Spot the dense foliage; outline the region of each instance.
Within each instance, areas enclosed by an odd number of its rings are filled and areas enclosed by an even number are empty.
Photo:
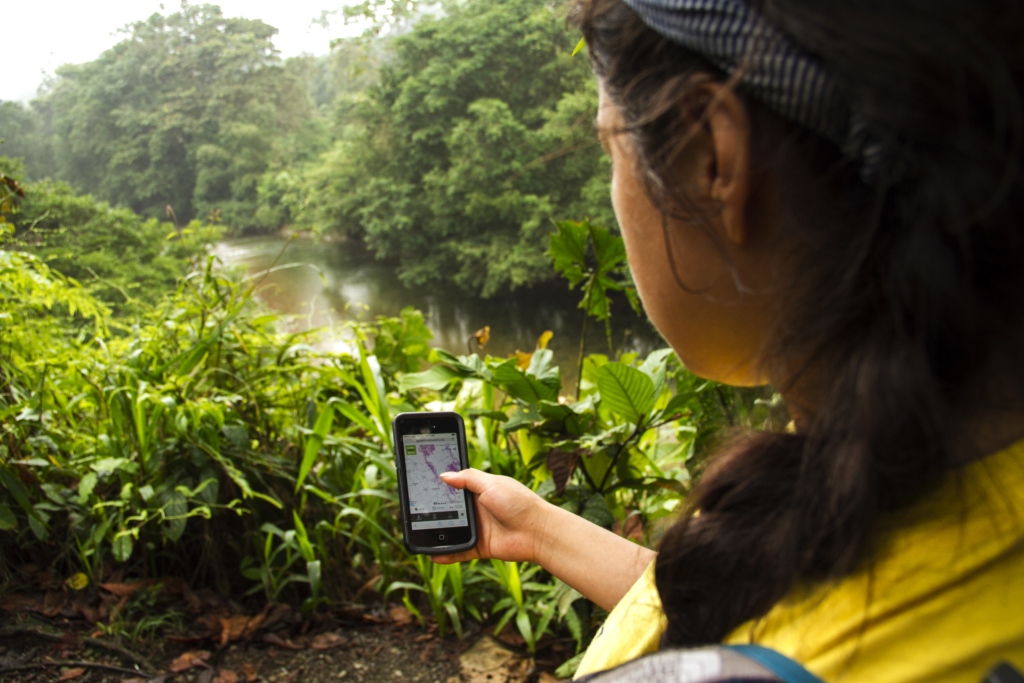
[[[248,226],[255,209],[257,182],[272,160],[283,154],[291,137],[301,131],[311,112],[309,97],[300,80],[283,67],[270,41],[276,30],[260,21],[225,17],[215,5],[185,6],[177,14],[157,15],[131,26],[128,36],[92,63],[61,66],[49,92],[33,103],[35,117],[28,172],[31,177],[51,176],[72,182],[79,189],[148,216],[164,216],[173,211],[181,222],[216,211],[230,224]],[[3,137],[14,139],[14,154],[28,144],[16,136],[25,126],[8,134],[7,120],[22,122],[26,113],[6,102]]]
[[[24,191],[31,201],[26,201],[19,212],[11,216],[7,247],[32,253],[54,271],[73,279],[117,314],[141,312],[161,299],[205,252],[207,244],[223,232],[219,227],[194,221],[180,228],[172,223],[142,218],[126,208],[112,208],[109,204],[76,194],[67,184],[60,182],[40,181],[24,183]]]
[[[592,135],[597,93],[585,61],[570,57],[574,41],[548,3],[537,0],[512,0],[500,3],[475,0],[452,6],[445,16],[421,19],[409,33],[394,40],[394,57],[382,68],[379,84],[368,90],[364,104],[352,110],[349,124],[331,150],[305,174],[303,208],[294,218],[323,230],[337,229],[363,238],[376,255],[399,261],[399,276],[410,285],[430,285],[445,281],[487,295],[551,277],[542,255],[551,219],[593,214],[594,219],[610,220],[603,198],[607,191],[606,168]]]
[[[698,469],[705,442],[722,423],[745,424],[766,419],[770,406],[756,393],[731,391],[696,379],[682,369],[668,349],[646,357],[587,355],[578,396],[568,398],[543,337],[535,351],[505,358],[431,350],[422,315],[409,308],[400,317],[349,326],[351,346],[343,353],[317,351],[316,332],[288,334],[252,299],[260,280],[238,281],[208,259],[150,306],[120,318],[85,288],[32,254],[12,249],[12,223],[29,213],[37,190],[46,202],[53,187],[40,183],[16,199],[7,185],[2,206],[6,242],[0,250],[0,550],[0,585],[13,586],[18,566],[46,566],[91,587],[115,574],[136,578],[173,579],[191,586],[214,586],[225,595],[302,602],[307,610],[374,592],[382,599],[400,599],[416,614],[461,633],[465,618],[514,624],[532,650],[542,635],[562,625],[581,647],[588,637],[593,609],[574,592],[536,567],[489,561],[444,567],[407,554],[401,546],[389,421],[398,411],[453,408],[465,416],[472,466],[524,480],[546,498],[610,529],[647,543],[657,536],[658,523],[676,511]],[[584,303],[624,285],[612,277],[624,258],[616,237],[588,224],[563,224],[549,248],[564,270],[600,273]]]
[[[466,618],[514,625],[531,650],[545,633],[560,629],[582,647],[594,623],[591,605],[541,569],[494,561],[444,567],[406,553],[400,541],[389,421],[398,411],[451,408],[466,418],[472,465],[519,479],[556,504],[640,542],[651,542],[678,507],[721,425],[745,426],[771,419],[770,393],[725,389],[687,374],[667,348],[644,357],[586,354],[581,340],[577,391],[565,386],[542,335],[534,351],[505,358],[430,349],[431,335],[418,311],[333,330],[292,333],[257,303],[260,280],[226,273],[204,249],[224,229],[299,227],[363,242],[412,286],[455,285],[485,296],[563,274],[581,293],[581,309],[606,323],[612,292],[632,293],[621,239],[608,229],[607,166],[592,138],[597,96],[586,63],[569,55],[576,42],[545,0],[465,0],[416,21],[410,29],[339,42],[330,57],[278,60],[269,41],[275,30],[259,21],[225,18],[215,6],[191,6],[132,25],[126,39],[92,63],[66,67],[31,108],[0,102],[1,149],[22,158],[25,167],[0,158],[0,589],[16,586],[19,566],[46,566],[71,581],[61,590],[81,590],[117,575],[215,587],[228,597],[301,602],[306,610],[356,599],[401,600],[414,614],[461,633]],[[387,25],[407,25],[418,3],[370,0],[352,9],[371,16],[386,8]],[[343,353],[319,350],[321,333],[352,340]]]
[[[273,28],[255,20],[226,18],[215,6],[184,4],[179,12],[135,23],[124,40],[92,63],[63,66],[45,92],[27,109],[16,103],[0,103],[1,153],[25,159],[28,178],[58,178],[109,203],[183,224],[195,217],[221,221],[230,230],[276,230],[287,226],[362,240],[376,256],[396,263],[398,276],[410,286],[453,284],[470,293],[487,296],[552,278],[541,254],[553,220],[586,217],[607,225],[614,221],[606,202],[608,169],[592,133],[597,91],[585,60],[570,57],[576,41],[553,6],[544,0],[466,1],[437,6],[404,32],[339,41],[328,58],[298,57],[282,62],[272,49]],[[387,22],[407,24],[419,2],[390,3]],[[380,14],[380,2],[350,7],[356,13]]]

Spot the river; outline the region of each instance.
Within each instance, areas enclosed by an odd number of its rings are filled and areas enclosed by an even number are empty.
[[[468,353],[468,338],[487,324],[492,330],[486,353],[495,356],[507,356],[516,351],[533,351],[539,336],[548,329],[554,333],[548,345],[562,371],[564,393],[572,391],[576,382],[579,342],[584,316],[577,307],[581,294],[569,290],[564,281],[488,299],[476,298],[454,290],[448,291],[406,289],[397,278],[392,267],[374,260],[361,249],[345,243],[325,243],[307,239],[289,239],[277,235],[225,239],[216,245],[213,252],[226,266],[239,266],[254,274],[275,268],[261,280],[257,295],[271,310],[290,317],[295,328],[327,327],[322,344],[327,348],[342,348],[347,337],[343,322],[354,320],[371,320],[376,316],[395,316],[407,305],[421,310],[434,337],[432,345],[460,354]],[[665,345],[651,325],[631,310],[621,295],[613,308],[612,325],[613,354],[625,351],[647,352]],[[603,324],[590,320],[587,333],[587,352],[609,353]]]

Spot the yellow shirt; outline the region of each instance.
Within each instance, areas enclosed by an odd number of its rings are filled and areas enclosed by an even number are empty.
[[[881,531],[877,557],[869,568],[835,583],[801,591],[776,605],[763,619],[740,626],[726,639],[726,643],[757,643],[776,650],[804,664],[813,673],[830,683],[876,681],[891,683],[978,683],[997,662],[1005,660],[1024,672],[1024,441],[951,473],[940,489],[923,501],[887,519]],[[603,670],[655,650],[666,625],[653,579],[653,563],[615,608],[584,656],[576,676]]]

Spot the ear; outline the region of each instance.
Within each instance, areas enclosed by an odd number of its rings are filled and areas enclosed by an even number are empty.
[[[706,116],[706,129],[710,137],[713,162],[706,167],[704,180],[712,201],[721,208],[720,216],[725,237],[736,245],[742,245],[749,239],[748,204],[750,197],[750,154],[751,126],[746,105],[732,90],[720,84],[709,84],[710,96]]]

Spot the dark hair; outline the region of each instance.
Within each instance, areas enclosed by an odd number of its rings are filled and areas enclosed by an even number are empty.
[[[836,145],[771,113],[735,86],[750,108],[758,193],[775,195],[783,212],[779,251],[795,281],[779,283],[776,299],[782,302],[764,361],[769,375],[791,383],[808,376],[820,379],[813,409],[799,433],[749,433],[720,452],[690,496],[689,513],[665,535],[656,566],[656,581],[668,619],[667,642],[681,646],[718,642],[739,625],[762,616],[797,586],[840,578],[869,562],[880,515],[915,502],[956,465],[978,455],[972,434],[995,409],[1020,410],[1024,375],[1024,259],[1021,86],[1024,81],[1024,52],[1019,46],[1023,10],[1018,3],[965,0],[894,0],[866,5],[842,0],[768,0],[756,3],[766,17],[830,69],[851,107],[864,115],[885,159],[871,185],[861,181],[859,160],[845,158]],[[653,32],[620,0],[576,0],[571,20],[582,28],[594,66],[635,145],[652,199],[667,214],[699,218],[686,189],[675,184],[670,168],[689,142],[688,132],[707,103],[692,97],[701,79],[728,80],[701,57]]]

